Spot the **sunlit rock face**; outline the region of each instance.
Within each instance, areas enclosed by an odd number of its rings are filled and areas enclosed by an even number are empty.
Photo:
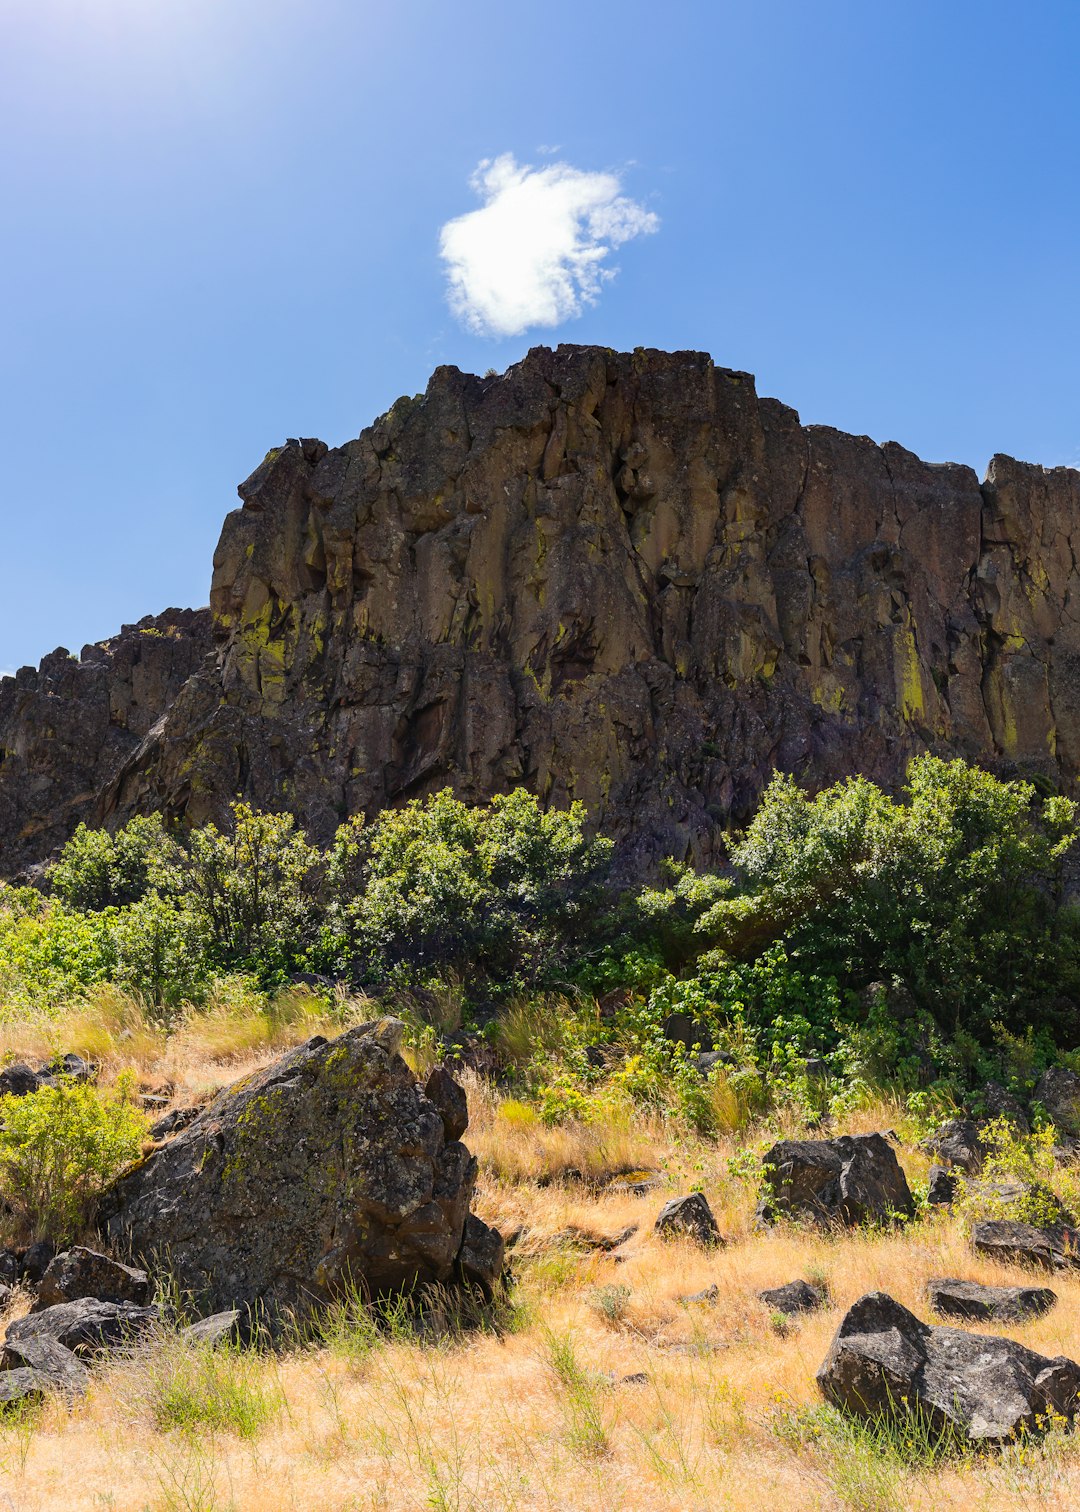
[[[437,369],[424,395],[402,401],[345,447],[298,440],[272,451],[240,489],[242,507],[227,517],[215,557],[211,607],[216,654],[163,693],[152,727],[93,790],[92,813],[109,823],[155,807],[196,822],[220,818],[238,792],[263,806],[294,809],[321,839],[348,813],[377,810],[447,785],[476,801],[523,783],[554,805],[583,799],[629,871],[644,871],[664,853],[706,862],[716,857],[724,829],[745,819],[775,767],[815,786],[856,770],[896,785],[911,754],[928,749],[973,758],[1004,772],[1036,772],[1072,791],[1080,764],[1080,624],[1073,618],[1074,532],[1080,519],[1080,473],[994,458],[983,485],[966,466],[926,464],[901,447],[801,424],[794,411],[756,394],[753,377],[717,368],[706,354],[540,347],[499,378]],[[0,695],[0,747],[12,745],[11,722],[6,691]],[[58,835],[56,825],[17,852],[20,861]]]

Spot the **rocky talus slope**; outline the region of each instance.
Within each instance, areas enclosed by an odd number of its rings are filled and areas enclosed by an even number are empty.
[[[294,811],[323,840],[341,819],[449,785],[471,800],[523,783],[556,805],[582,798],[633,870],[668,852],[708,862],[720,827],[744,819],[775,766],[818,784],[856,770],[894,784],[912,752],[959,753],[1006,771],[1037,772],[1073,791],[1080,762],[1080,642],[1073,535],[1080,531],[1080,472],[994,457],[983,485],[966,466],[927,464],[903,448],[800,423],[795,411],[757,395],[751,376],[718,368],[704,354],[540,347],[499,378],[438,368],[422,397],[404,400],[343,448],[303,439],[273,450],[239,490],[243,506],[227,517],[214,561],[209,630],[202,616],[167,615],[160,646],[144,628],[0,684],[0,870],[9,874],[42,858],[80,817],[112,823],[155,807],[196,822],[221,818],[234,795]]]

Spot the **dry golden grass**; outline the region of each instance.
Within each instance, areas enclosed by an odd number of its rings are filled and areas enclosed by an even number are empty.
[[[905,1468],[861,1444],[794,1432],[792,1414],[819,1402],[814,1376],[844,1308],[865,1290],[884,1289],[925,1318],[924,1287],[932,1276],[957,1275],[997,1283],[1031,1278],[973,1257],[957,1219],[939,1214],[905,1233],[828,1235],[785,1226],[763,1234],[753,1228],[754,1186],[729,1174],[727,1162],[740,1142],[691,1140],[656,1119],[550,1130],[513,1112],[507,1119],[494,1092],[473,1083],[471,1144],[482,1159],[478,1211],[518,1237],[512,1252],[518,1319],[513,1330],[424,1344],[395,1329],[374,1345],[306,1347],[275,1355],[223,1357],[207,1372],[167,1338],[133,1360],[98,1369],[90,1394],[70,1409],[57,1399],[32,1418],[0,1427],[0,1505],[22,1512],[59,1508],[208,1512],[212,1509],[435,1509],[472,1512],[608,1509],[612,1512],[739,1512],[776,1502],[790,1509],[931,1509],[1061,1508],[1080,1498],[1080,1449],[1070,1438],[944,1468]],[[139,1062],[146,1079],[192,1086],[231,1076],[278,1047],[199,1032]],[[695,1185],[706,1191],[728,1243],[715,1252],[654,1237],[652,1223],[664,1199]],[[1080,1280],[1055,1277],[1060,1303],[1046,1317],[1007,1330],[1037,1351],[1080,1358]],[[798,1276],[827,1282],[829,1309],[778,1330],[754,1293]],[[603,1185],[604,1176],[635,1165],[659,1171],[658,1187],[643,1197]],[[883,1104],[845,1121],[851,1130],[896,1125],[900,1110]],[[716,1286],[715,1303],[686,1305],[680,1298]],[[588,1245],[634,1230],[610,1253]],[[910,1176],[924,1175],[923,1158],[903,1152]],[[552,1179],[572,1166],[588,1180]],[[118,1041],[115,1065],[130,1054]]]

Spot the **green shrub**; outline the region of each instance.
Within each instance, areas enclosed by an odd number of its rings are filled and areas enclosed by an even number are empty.
[[[125,1071],[111,1090],[101,1091],[91,1084],[65,1081],[23,1097],[0,1097],[0,1188],[13,1210],[21,1216],[34,1237],[48,1237],[60,1242],[76,1238],[89,1222],[97,1199],[126,1165],[139,1156],[147,1127],[145,1117],[134,1100],[135,1074]]]
[[[159,815],[136,817],[114,834],[80,824],[47,875],[52,891],[70,907],[82,911],[99,911],[111,906],[121,907],[139,901],[152,888],[164,893],[174,891],[179,881],[179,866],[183,853],[177,842],[169,836]]]

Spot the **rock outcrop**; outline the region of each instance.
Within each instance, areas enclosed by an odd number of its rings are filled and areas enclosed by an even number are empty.
[[[1072,790],[1080,763],[1080,624],[1073,612],[1080,472],[993,458],[984,484],[966,466],[927,464],[903,448],[812,425],[701,353],[539,347],[499,378],[438,368],[423,395],[403,400],[346,446],[297,439],[271,451],[240,489],[242,507],[227,517],[215,557],[211,601],[215,655],[205,661],[206,617],[140,627],[72,662],[60,652],[0,688],[0,867],[6,875],[44,856],[82,816],[117,823],[138,810],[219,821],[238,792],[263,807],[293,809],[320,840],[348,813],[371,812],[448,784],[476,801],[523,783],[554,805],[582,798],[628,868],[643,870],[664,852],[708,863],[726,825],[744,820],[776,767],[818,785],[856,770],[895,785],[910,754],[928,749],[973,758],[1006,772],[1033,771]]]
[[[1047,1429],[1055,1417],[1071,1421],[1076,1414],[1080,1392],[1080,1365],[1064,1357],[1046,1358],[1009,1339],[925,1324],[885,1293],[869,1293],[854,1303],[845,1316],[816,1378],[825,1396],[835,1405],[863,1418],[892,1417],[919,1412],[934,1432],[953,1430],[972,1442],[994,1443]]]
[[[491,1291],[502,1269],[502,1241],[470,1211],[477,1162],[455,1135],[462,1131],[460,1104],[441,1080],[442,1108],[427,1096],[398,1052],[404,1025],[390,1019],[356,1027],[331,1042],[317,1036],[263,1070],[222,1091],[188,1126],[154,1151],[110,1191],[102,1212],[102,1224],[115,1247],[147,1262],[156,1258],[207,1313],[256,1306],[271,1319],[287,1308],[303,1312],[351,1285],[373,1296],[460,1277]]]

